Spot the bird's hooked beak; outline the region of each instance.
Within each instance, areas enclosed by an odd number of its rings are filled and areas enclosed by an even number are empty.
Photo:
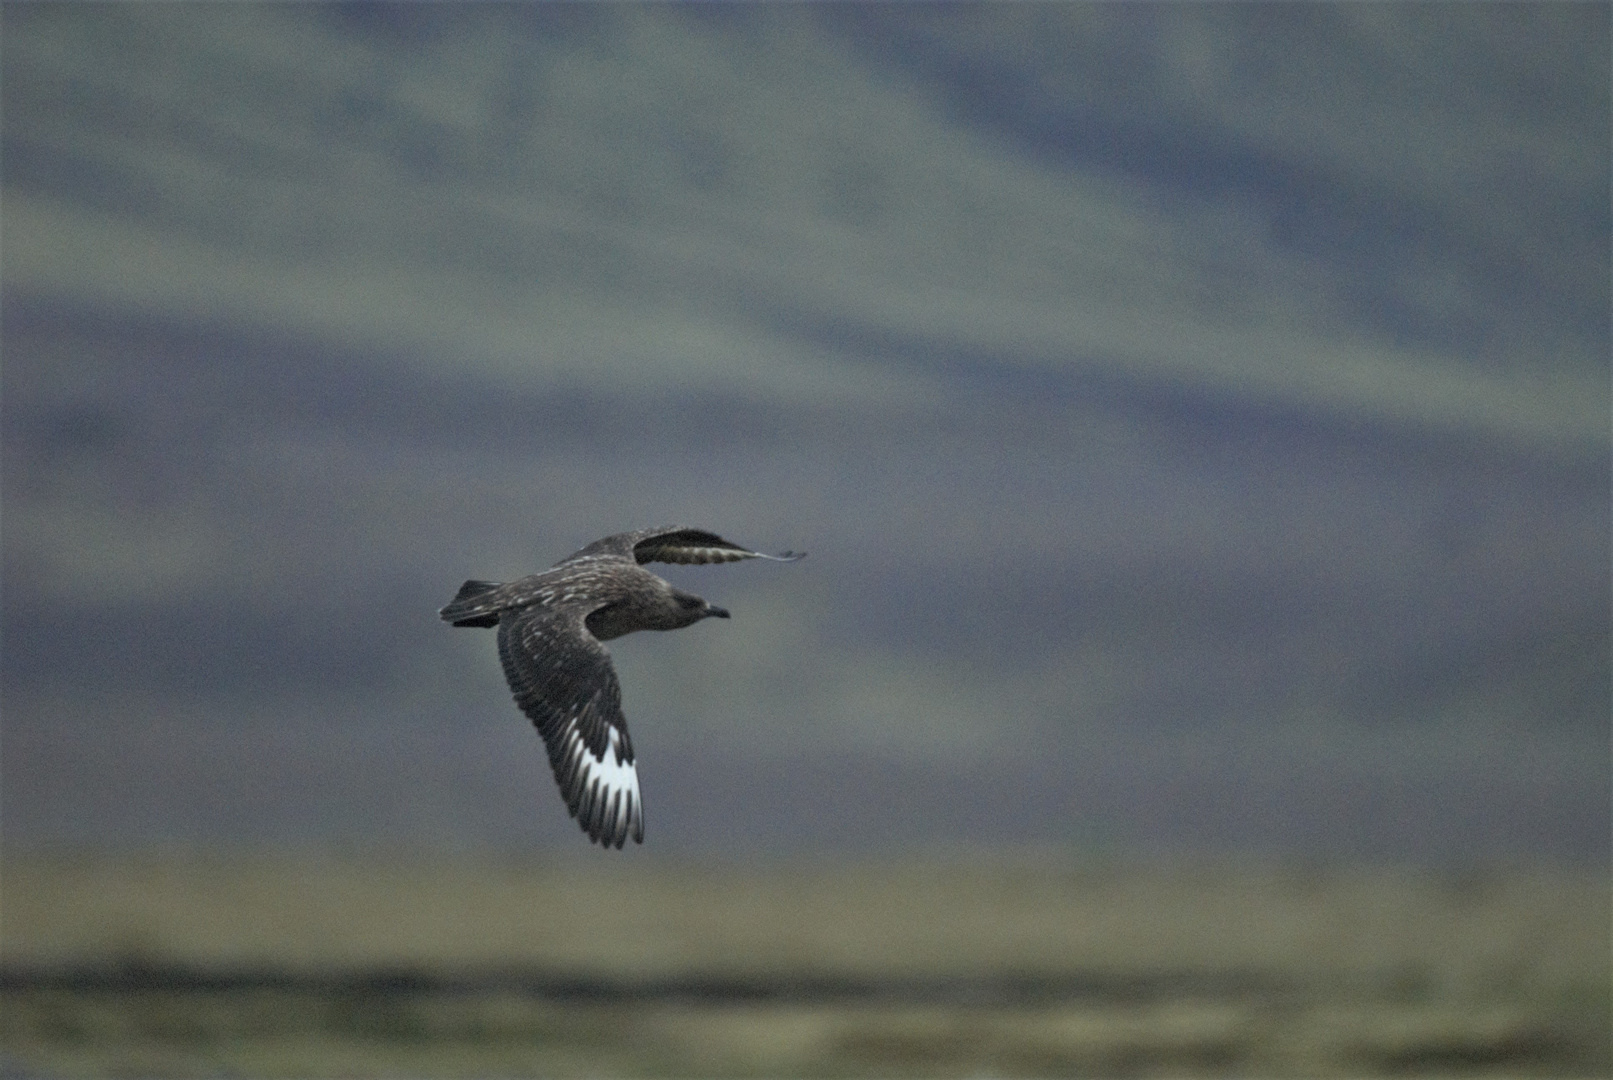
[[[717,617],[727,619],[731,617],[729,611],[717,606],[708,603],[703,614],[707,617]]]

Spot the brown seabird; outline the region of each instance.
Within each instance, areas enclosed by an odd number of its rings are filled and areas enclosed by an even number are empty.
[[[684,527],[668,527],[616,534],[591,543],[546,571],[508,583],[468,580],[439,615],[456,627],[498,627],[498,653],[517,704],[533,721],[545,742],[557,783],[568,808],[592,841],[620,850],[628,836],[643,843],[643,811],[631,742],[621,707],[620,686],[604,642],[637,630],[675,630],[709,617],[728,618],[730,613],[676,587],[639,566],[644,563],[709,564],[757,558],[793,562],[805,553],[764,554],[742,548],[710,532]]]

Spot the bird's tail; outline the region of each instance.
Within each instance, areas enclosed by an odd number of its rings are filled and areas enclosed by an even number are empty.
[[[461,587],[451,602],[440,610],[440,617],[457,627],[490,627],[497,624],[499,616],[496,606],[488,602],[487,594],[499,589],[502,583],[468,579]]]

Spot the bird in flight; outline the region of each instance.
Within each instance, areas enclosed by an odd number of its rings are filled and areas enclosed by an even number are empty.
[[[643,843],[643,811],[633,749],[622,710],[619,682],[604,642],[638,630],[673,630],[712,617],[729,618],[729,612],[676,587],[640,566],[645,563],[704,564],[759,559],[788,562],[804,557],[804,553],[764,554],[741,547],[707,531],[680,526],[615,534],[590,544],[545,571],[508,583],[468,580],[439,615],[456,627],[495,627],[501,664],[517,704],[534,723],[546,745],[554,775],[570,812],[593,842],[620,850],[628,837]]]

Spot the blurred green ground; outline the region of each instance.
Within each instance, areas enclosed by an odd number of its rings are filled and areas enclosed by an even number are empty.
[[[280,856],[7,857],[0,865],[0,1052],[12,1072],[79,1076],[520,1076],[525,1075],[720,1076],[1605,1076],[1613,1073],[1609,877],[1605,872],[1535,869],[1447,872],[1241,863],[1174,865],[1034,859],[694,866],[589,854],[590,858],[418,860]]]

